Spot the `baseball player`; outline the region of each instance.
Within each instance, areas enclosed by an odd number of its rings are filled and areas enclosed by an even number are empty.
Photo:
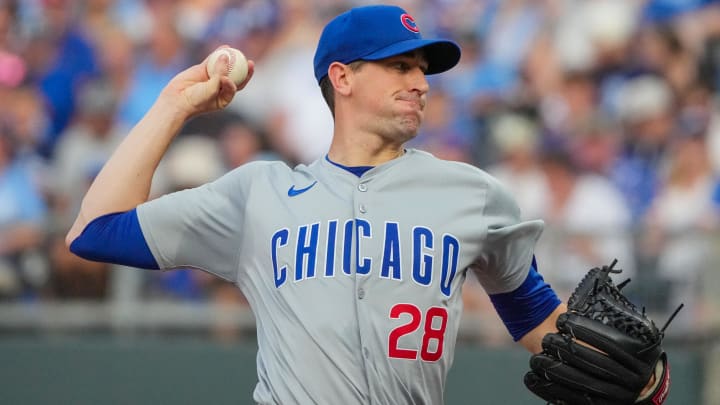
[[[187,119],[200,113],[224,108],[251,78],[255,63],[249,62],[249,77],[238,87],[226,76],[227,60],[223,58],[209,78],[203,62],[177,74],[111,157],[87,193],[78,216],[66,238],[71,250],[84,258],[152,269],[197,268],[236,284],[248,300],[257,320],[257,384],[252,397],[258,404],[440,404],[453,355],[462,311],[461,287],[469,271],[476,273],[513,338],[534,353],[541,352],[543,335],[556,331],[555,320],[566,308],[539,275],[532,250],[543,228],[542,221],[521,221],[517,204],[494,178],[470,165],[442,160],[402,145],[418,133],[429,89],[426,76],[451,69],[460,59],[460,49],[453,41],[423,38],[413,17],[397,6],[356,7],[330,21],[321,35],[314,60],[315,76],[334,116],[334,137],[327,155],[313,163],[290,168],[282,162],[254,162],[238,168],[209,184],[146,201],[155,169],[172,140]]]

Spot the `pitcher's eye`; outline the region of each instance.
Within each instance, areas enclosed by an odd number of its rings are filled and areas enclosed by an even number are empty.
[[[393,65],[394,68],[401,72],[406,72],[410,70],[410,65],[404,62],[395,62]]]

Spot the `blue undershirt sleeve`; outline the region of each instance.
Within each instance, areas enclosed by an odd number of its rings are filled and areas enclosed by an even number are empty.
[[[557,307],[561,302],[553,290],[545,281],[537,270],[537,265],[533,257],[532,265],[525,280],[516,290],[507,293],[491,294],[489,296],[498,314],[515,341],[517,341],[545,320]]]
[[[135,267],[150,269],[160,269],[151,252],[140,227],[136,209],[129,211],[104,215],[95,219],[89,223],[78,237],[71,243],[70,251],[79,256],[88,260],[118,264]]]

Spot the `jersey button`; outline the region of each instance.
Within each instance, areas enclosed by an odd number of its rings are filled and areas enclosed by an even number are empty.
[[[365,296],[365,290],[363,288],[359,288],[357,293],[358,299],[362,300]]]
[[[366,206],[364,204],[360,204],[359,207],[359,212],[364,214],[365,213],[367,212]]]
[[[362,183],[358,185],[358,190],[362,192],[366,192],[368,189],[367,185],[364,183]]]
[[[363,347],[363,354],[367,359],[369,356],[369,351],[367,347]]]

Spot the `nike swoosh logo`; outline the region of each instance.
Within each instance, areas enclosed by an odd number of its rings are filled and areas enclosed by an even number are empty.
[[[289,188],[288,193],[288,197],[293,197],[301,194],[307,191],[313,187],[317,182],[316,180],[315,182],[304,188],[300,189],[296,189],[294,188],[295,186],[293,185]]]

